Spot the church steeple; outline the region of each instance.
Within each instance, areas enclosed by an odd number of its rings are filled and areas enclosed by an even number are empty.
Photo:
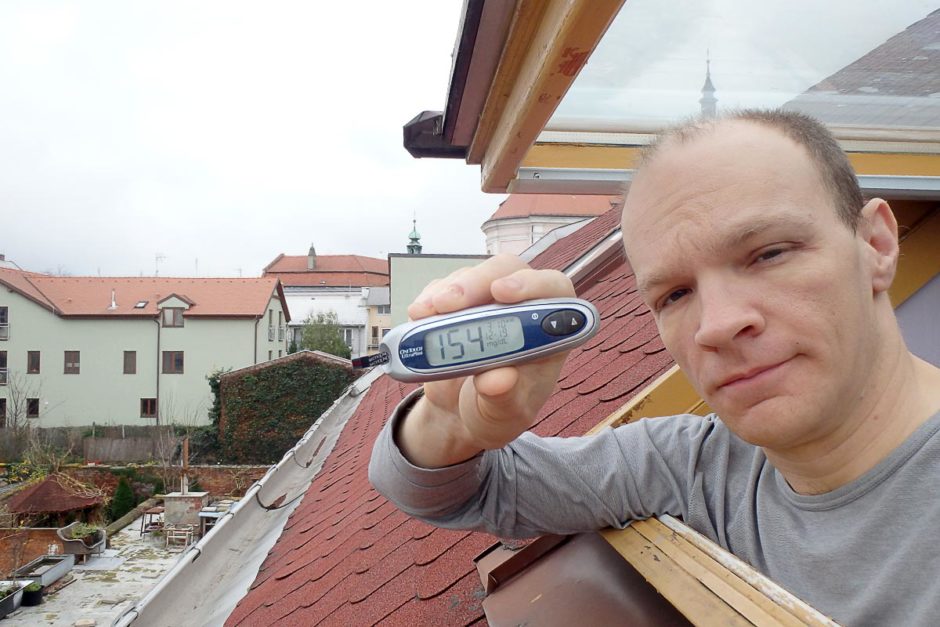
[[[409,254],[421,254],[422,248],[420,241],[420,237],[421,237],[416,228],[416,219],[413,219],[413,229],[409,235],[409,241],[407,248]]]
[[[710,55],[707,51],[706,62],[706,75],[705,82],[702,88],[702,96],[699,100],[701,108],[701,113],[703,117],[715,117],[717,114],[717,99],[714,95],[716,90],[711,80],[710,73]]]

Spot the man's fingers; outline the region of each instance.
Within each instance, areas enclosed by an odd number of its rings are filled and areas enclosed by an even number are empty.
[[[554,270],[534,270],[530,268],[526,268],[492,282],[491,293],[496,302],[509,303],[514,303],[532,299],[562,297],[572,297],[576,295],[572,282],[564,273]]]
[[[516,256],[502,254],[493,257],[476,266],[467,269],[463,272],[451,274],[446,280],[437,285],[431,299],[435,310],[441,313],[451,312],[490,303],[492,299],[490,288],[493,281],[529,266]]]

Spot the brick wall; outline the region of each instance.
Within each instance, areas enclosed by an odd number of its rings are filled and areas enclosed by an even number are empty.
[[[5,578],[9,576],[15,568],[20,567],[39,557],[46,555],[50,544],[56,544],[58,553],[62,554],[63,548],[54,528],[25,528],[21,529],[9,528],[0,528],[0,574]]]

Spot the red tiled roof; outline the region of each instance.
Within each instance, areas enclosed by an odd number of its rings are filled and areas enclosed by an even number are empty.
[[[8,268],[0,268],[0,284],[1,284],[44,307],[51,310],[53,306],[48,299],[36,287],[30,279],[34,277],[45,276],[40,274]]]
[[[278,276],[286,286],[318,286],[341,287],[345,286],[364,287],[385,286],[389,284],[389,273],[387,260],[356,255],[316,255],[316,270],[307,270],[307,255],[297,256],[286,256],[281,254],[262,271],[265,276]]]
[[[481,604],[483,592],[472,558],[494,542],[492,535],[437,529],[407,517],[374,491],[367,480],[367,468],[373,441],[395,405],[413,388],[383,376],[375,382],[347,424],[336,445],[263,564],[252,587],[227,620],[226,625],[366,625],[381,622],[398,625],[464,625],[485,620]],[[543,409],[534,431],[543,435],[581,435],[620,407],[647,384],[674,364],[661,343],[652,316],[637,295],[633,274],[621,253],[578,285],[578,294],[596,304],[602,317],[602,329],[590,342],[573,352],[565,364],[557,390]],[[558,258],[573,256],[577,240],[564,239],[555,244],[567,252]]]
[[[529,264],[533,267],[539,269],[547,268],[560,269],[567,267],[584,254],[595,244],[602,241],[619,228],[622,208],[622,197],[610,209],[587,225],[554,243],[535,257]]]
[[[104,500],[99,496],[83,496],[75,494],[73,490],[60,484],[57,476],[50,476],[39,482],[25,488],[18,492],[7,501],[7,508],[10,512],[18,514],[37,514],[66,512],[85,508],[100,504]]]
[[[125,316],[154,317],[158,312],[158,303],[173,295],[192,304],[185,312],[186,317],[204,316],[211,317],[231,316],[248,317],[263,315],[272,296],[283,297],[276,277],[256,278],[187,278],[165,277],[62,277],[0,268],[0,283],[45,307],[51,309],[64,316]],[[136,303],[147,301],[145,307],[137,308]],[[113,289],[116,307],[111,309]]]
[[[285,286],[300,287],[381,287],[390,285],[388,275],[364,273],[344,273],[336,272],[324,273],[318,272],[286,273],[270,272],[265,275],[279,277]]]
[[[591,195],[532,194],[512,194],[500,204],[498,210],[487,220],[535,216],[576,216],[587,217],[600,215],[608,211],[614,202],[618,201],[619,197],[615,196]]]

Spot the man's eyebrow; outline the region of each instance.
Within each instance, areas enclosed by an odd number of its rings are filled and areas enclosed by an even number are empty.
[[[739,228],[731,228],[715,242],[709,245],[713,252],[737,248],[760,236],[769,231],[781,228],[806,228],[812,225],[813,221],[812,216],[763,216],[741,224]],[[651,273],[643,277],[637,276],[637,289],[642,294],[646,294],[655,288],[671,280],[671,272],[659,270]]]

